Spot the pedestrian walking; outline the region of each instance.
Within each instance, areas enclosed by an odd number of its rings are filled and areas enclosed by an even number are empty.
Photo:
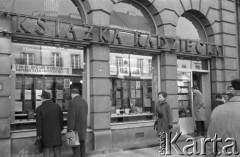
[[[71,94],[72,100],[70,100],[68,108],[68,113],[67,118],[68,116],[67,126],[67,130],[70,131],[74,131],[78,132],[80,144],[80,146],[72,147],[74,157],[85,157],[85,143],[87,126],[87,122],[88,106],[87,102],[79,95],[79,89],[75,88],[74,88],[72,89],[71,90]]]
[[[36,112],[36,122],[37,134],[37,138],[42,139],[43,147],[43,156],[46,157],[50,157],[50,152],[51,148],[53,149],[54,157],[61,157],[61,144],[62,146],[61,132],[63,129],[63,114],[61,109],[59,105],[55,103],[50,100],[50,93],[43,91],[41,95],[40,95],[42,103],[37,109]]]
[[[203,94],[202,94],[197,86],[193,86],[192,88],[193,94],[193,105],[194,115],[196,127],[196,134],[193,136],[202,136],[206,133],[204,133],[205,129],[204,125],[205,117],[205,104],[203,98]]]
[[[166,133],[170,133],[169,132],[172,127],[172,114],[170,106],[167,102],[166,100],[167,96],[167,93],[165,92],[159,92],[158,95],[158,103],[156,107],[156,118],[155,127],[157,131],[157,135],[162,132]]]
[[[240,112],[240,79],[236,79],[231,81],[232,86],[233,90],[232,94],[235,95],[224,105],[222,105],[216,108],[212,113],[210,118],[208,130],[207,135],[208,138],[212,139],[217,138],[221,139],[221,142],[217,142],[217,145],[215,145],[211,142],[207,143],[206,148],[206,152],[208,157],[214,157],[218,154],[216,153],[221,153],[221,156],[240,156],[234,152],[238,151],[240,151],[240,124],[239,126],[240,118],[239,114]],[[224,146],[230,145],[228,144],[232,144],[233,147],[229,147],[229,149],[227,149],[228,153],[233,153],[231,154],[226,155],[226,149],[224,152]],[[231,139],[236,140],[231,142],[230,140],[226,141],[227,139]]]

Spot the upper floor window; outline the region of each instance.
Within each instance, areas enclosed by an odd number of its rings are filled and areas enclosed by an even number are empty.
[[[61,54],[59,53],[53,52],[53,66],[61,66]]]
[[[34,54],[32,53],[22,53],[22,64],[27,65],[34,65]]]
[[[76,54],[75,54],[71,55],[71,57],[72,69],[80,69],[81,68],[80,65],[80,55]]]

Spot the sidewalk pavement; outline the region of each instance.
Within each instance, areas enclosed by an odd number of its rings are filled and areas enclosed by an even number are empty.
[[[179,146],[180,152],[179,150],[177,150],[178,152],[177,153],[173,147],[172,148],[171,155],[160,155],[159,150],[159,146],[156,146],[156,145],[143,148],[144,147],[139,147],[127,149],[115,150],[108,151],[92,152],[87,152],[87,157],[165,157],[163,156],[172,157],[190,157],[187,155],[180,154],[180,153],[181,150],[182,151],[184,146],[192,144],[193,142],[191,141],[187,143],[186,140],[188,138],[194,138],[191,136],[187,135],[183,135],[178,139],[177,144],[178,148]],[[193,139],[197,140],[198,146],[200,146],[200,138],[204,138],[200,136]],[[202,155],[191,155],[191,157],[199,157]],[[71,155],[69,154],[65,157],[71,157]],[[192,151],[192,149],[189,149],[188,152]],[[175,148],[177,148],[176,146]]]

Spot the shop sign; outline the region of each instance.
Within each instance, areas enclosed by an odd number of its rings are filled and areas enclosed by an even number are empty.
[[[14,71],[18,74],[34,74],[51,75],[71,75],[71,69],[66,67],[60,67],[48,66],[32,65],[13,64],[13,71]]]
[[[155,50],[155,52],[161,52],[166,51],[182,53],[193,53],[197,55],[212,56],[216,56],[223,57],[223,46],[221,45],[206,43],[201,42],[192,40],[185,40],[164,36],[157,34],[153,34],[136,31],[126,30],[108,27],[99,26],[95,25],[90,25],[78,23],[72,23],[55,19],[50,19],[43,17],[37,17],[8,13],[0,12],[5,15],[6,18],[9,14],[12,18],[14,31],[11,33],[18,34],[22,34],[26,35],[50,38],[55,39],[65,39],[71,41],[84,42],[90,44],[94,43],[107,44],[113,46],[128,48],[138,48],[142,49]]]

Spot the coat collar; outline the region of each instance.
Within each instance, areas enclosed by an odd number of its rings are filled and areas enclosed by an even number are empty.
[[[231,102],[240,102],[240,96],[238,95],[237,95],[233,97],[228,101]]]
[[[164,101],[160,102],[158,102],[159,105],[163,105],[167,103],[165,99]]]

